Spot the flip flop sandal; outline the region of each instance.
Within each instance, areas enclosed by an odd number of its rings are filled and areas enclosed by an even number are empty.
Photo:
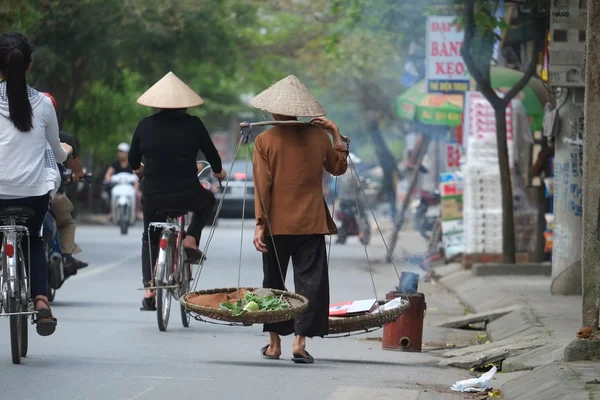
[[[156,304],[155,297],[151,297],[149,298],[143,298],[142,303],[142,307],[139,309],[142,311],[156,311]]]
[[[42,309],[38,311],[36,322],[36,329],[37,333],[41,336],[50,336],[55,332],[57,324],[57,319],[52,316],[50,310],[46,309]]]
[[[50,336],[55,332],[57,324],[57,319],[53,317],[51,310],[49,309],[49,304],[43,299],[36,298],[35,303],[42,301],[48,308],[44,308],[37,310],[37,314],[35,320],[37,333],[41,336]]]
[[[191,262],[189,263],[200,261],[203,256],[206,262],[207,258],[201,251],[195,249],[189,248],[184,248],[187,258],[187,262]]]
[[[267,355],[266,352],[270,346],[271,345],[265,345],[261,350],[261,354],[263,359],[272,360],[279,360],[281,356],[277,356]]]
[[[295,363],[300,364],[314,364],[314,359],[309,353],[305,351],[305,352],[307,356],[306,358],[300,355],[293,355],[292,361]]]

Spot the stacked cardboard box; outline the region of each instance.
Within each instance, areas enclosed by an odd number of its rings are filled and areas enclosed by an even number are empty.
[[[449,259],[464,252],[464,238],[463,215],[463,183],[459,173],[448,172],[440,175],[440,199],[443,240],[445,257]]]
[[[502,253],[502,225],[503,221],[502,202],[502,194],[497,150],[495,113],[488,101],[479,92],[469,92],[466,97],[465,112],[465,129],[466,161],[463,165],[464,183],[464,209],[465,253],[470,254],[495,254]],[[525,188],[516,166],[525,162],[518,157],[522,154],[517,148],[527,142],[527,136],[532,134],[528,131],[524,132],[522,126],[528,126],[518,119],[524,117],[524,112],[515,112],[515,108],[512,104],[506,109],[507,140],[513,188],[517,252],[527,252],[534,233],[537,214],[531,207],[525,194]]]

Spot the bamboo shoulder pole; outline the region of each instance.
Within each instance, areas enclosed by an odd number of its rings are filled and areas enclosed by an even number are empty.
[[[308,126],[310,125],[315,126],[320,126],[309,122],[292,120],[290,121],[270,121],[248,122],[243,122],[239,124],[239,127],[243,129],[246,128],[251,128],[259,126],[268,126],[270,125],[275,126],[279,125],[280,126],[295,126],[293,125]],[[347,144],[349,144],[350,140],[347,136],[341,135],[342,141]]]

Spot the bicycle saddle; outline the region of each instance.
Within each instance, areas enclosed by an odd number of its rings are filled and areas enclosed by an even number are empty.
[[[10,217],[14,217],[27,218],[34,216],[35,214],[34,210],[28,207],[18,206],[9,206],[0,209],[0,220],[4,220]]]
[[[157,211],[157,214],[170,219],[174,219],[187,215],[188,211],[183,209],[161,209]]]

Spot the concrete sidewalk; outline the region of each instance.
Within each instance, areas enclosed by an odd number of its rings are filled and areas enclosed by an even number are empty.
[[[465,315],[465,307],[453,293],[434,281],[428,282],[420,280],[418,291],[424,294],[427,307],[424,322],[422,352],[388,351],[382,350],[382,341],[383,329],[356,337],[356,340],[368,344],[373,351],[381,352],[381,357],[385,356],[411,366],[414,371],[412,384],[408,384],[402,380],[402,373],[400,369],[387,376],[386,381],[390,383],[376,390],[352,387],[335,394],[331,399],[356,399],[381,398],[428,400],[480,399],[486,394],[474,394],[452,392],[450,388],[456,381],[476,377],[479,373],[459,368],[440,365],[441,356],[440,352],[468,347],[480,343],[485,335],[485,331],[469,330],[458,330],[439,326],[440,321]],[[372,236],[372,242],[367,248],[371,267],[366,261],[364,248],[355,237],[349,239],[346,245],[332,245],[332,269],[341,263],[351,265],[362,259],[364,264],[353,271],[348,268],[347,273],[359,274],[363,277],[360,286],[345,287],[344,292],[353,294],[358,298],[368,298],[372,293],[370,275],[371,270],[378,298],[383,298],[389,291],[394,291],[399,282],[398,274],[404,271],[418,273],[422,278],[427,273],[417,265],[406,262],[412,256],[417,256],[426,250],[427,244],[415,231],[404,231],[400,234],[396,255],[395,270],[393,265],[384,261],[386,250],[378,231],[374,230]],[[332,276],[332,299],[347,300],[339,297],[339,288],[334,282],[335,276]],[[493,382],[493,387],[498,388],[504,383],[503,376],[497,375]],[[428,372],[424,373],[417,372],[425,366]],[[387,241],[390,233],[384,232]]]
[[[600,384],[588,383],[600,378],[600,362],[567,363],[562,362],[565,347],[574,339],[581,323],[581,296],[551,296],[550,291],[551,278],[543,276],[492,276],[486,277],[474,276],[471,271],[465,271],[458,263],[434,268],[434,276],[442,285],[453,292],[471,312],[484,313],[511,307],[507,312],[496,315],[494,320],[487,324],[486,331],[491,343],[446,353],[443,365],[455,366],[473,364],[497,363],[501,366],[506,380],[501,389],[505,399],[592,399],[594,394],[600,398]],[[513,376],[517,371],[527,371]]]

